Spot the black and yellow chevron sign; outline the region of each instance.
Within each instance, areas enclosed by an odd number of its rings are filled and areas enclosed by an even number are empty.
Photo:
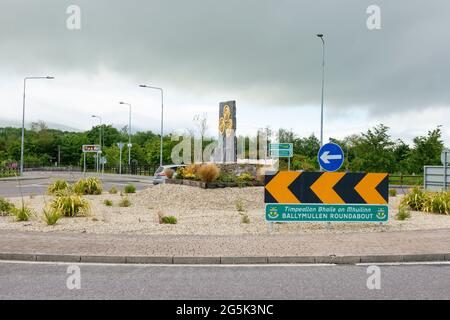
[[[284,203],[288,204],[307,203],[342,204],[387,204],[389,199],[388,194],[388,174],[384,173],[354,173],[332,172],[305,172],[281,171],[273,175],[265,175],[265,203]]]

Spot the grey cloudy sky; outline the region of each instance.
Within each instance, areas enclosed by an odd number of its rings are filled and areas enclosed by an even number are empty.
[[[257,127],[270,126],[291,128],[301,135],[318,134],[321,80],[321,41],[314,35],[319,32],[325,33],[326,51],[325,136],[341,137],[366,130],[369,126],[382,122],[392,127],[393,136],[407,139],[443,124],[446,143],[450,145],[450,2],[446,0],[388,0],[303,1],[299,0],[231,0],[225,1],[203,0],[120,1],[114,0],[42,0],[38,1],[0,0],[0,86],[2,117],[20,120],[22,77],[30,75],[56,75],[55,81],[30,85],[28,121],[41,119],[83,129],[94,125],[89,113],[102,113],[107,123],[124,124],[127,116],[116,102],[123,100],[131,101],[136,110],[135,123],[138,128],[158,130],[158,94],[137,88],[137,84],[144,83],[162,86],[166,89],[168,130],[191,127],[194,113],[208,112],[211,127],[210,134],[215,134],[219,100],[234,99],[238,102],[238,130],[248,134]],[[71,31],[66,28],[66,8],[73,3],[81,8],[82,20],[81,30]],[[373,4],[381,7],[381,30],[369,30],[366,25],[368,6]]]

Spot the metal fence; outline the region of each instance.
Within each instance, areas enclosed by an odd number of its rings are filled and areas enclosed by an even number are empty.
[[[435,191],[450,190],[450,167],[446,167],[446,172],[444,172],[444,166],[424,166],[424,187],[426,190]]]
[[[119,166],[115,165],[105,165],[103,169],[103,173],[117,174],[121,171],[122,174],[131,175],[136,175],[153,176],[156,170],[160,166],[148,165],[123,165],[120,170]],[[56,172],[83,172],[83,168],[79,166],[33,166],[27,165],[23,167],[25,172],[39,171]],[[88,167],[85,172],[96,172],[96,167]],[[19,174],[18,168],[15,173]]]

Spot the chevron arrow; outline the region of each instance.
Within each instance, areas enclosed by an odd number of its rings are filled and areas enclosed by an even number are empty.
[[[278,203],[301,203],[297,198],[289,189],[290,184],[300,176],[301,172],[295,172],[283,171],[277,173],[264,188],[270,193],[274,199],[276,199]]]
[[[342,172],[325,172],[320,177],[310,188],[318,197],[323,203],[328,204],[341,204],[345,203],[343,199],[339,196],[333,188],[342,178],[346,174]]]
[[[384,173],[367,173],[366,175],[354,188],[364,200],[368,204],[387,204],[387,201],[383,197],[376,189],[379,184],[388,176]]]

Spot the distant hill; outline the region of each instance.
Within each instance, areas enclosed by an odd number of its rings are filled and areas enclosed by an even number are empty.
[[[76,132],[81,132],[84,130],[80,130],[80,129],[67,126],[56,123],[49,122],[45,122],[49,129],[55,129],[63,131]],[[18,121],[7,119],[1,119],[0,117],[0,127],[21,127],[22,125],[20,121]],[[26,129],[31,127],[31,122],[26,122],[25,125]]]

